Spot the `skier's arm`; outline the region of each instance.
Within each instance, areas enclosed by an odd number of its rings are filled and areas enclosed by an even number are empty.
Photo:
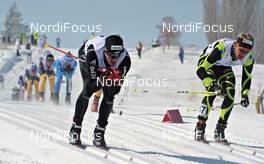
[[[248,58],[247,58],[245,63],[243,64],[242,75],[242,79],[241,83],[242,85],[241,96],[245,95],[248,96],[250,89],[252,77],[252,73],[254,62],[254,60],[252,54],[250,54]]]
[[[56,69],[55,80],[54,89],[54,93],[57,94],[59,93],[62,80],[63,76],[63,74],[61,66],[60,59],[57,59],[54,63],[54,68]]]
[[[198,67],[196,72],[198,76],[203,82],[203,83],[207,88],[210,85],[213,80],[212,79],[207,73],[208,69],[212,67],[216,61],[221,60],[222,56],[221,56],[223,52],[225,47],[223,42],[219,41],[219,42],[215,44],[214,48],[208,56],[206,56],[204,60],[200,61],[202,63],[199,63]]]
[[[54,67],[56,70],[56,76],[63,76],[63,71],[62,66],[60,60],[61,59],[57,59],[55,62]]]
[[[39,74],[41,75],[45,73],[46,73],[44,69],[44,67],[43,62],[40,62],[39,65]]]
[[[83,57],[84,58],[86,62],[85,63],[81,63],[80,61],[81,72],[83,70],[86,75],[84,80],[87,80],[87,86],[88,84],[90,89],[91,88],[97,87],[97,77],[101,76],[98,70],[98,61],[96,53],[92,44],[88,48],[87,53],[88,54],[84,55],[84,50],[82,51],[79,50],[79,56]]]
[[[71,73],[73,75],[77,67],[77,62],[75,60],[74,62]]]

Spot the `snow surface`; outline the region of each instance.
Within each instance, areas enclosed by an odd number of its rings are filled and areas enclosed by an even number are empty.
[[[264,163],[264,133],[263,129],[264,121],[264,116],[256,113],[254,103],[264,84],[263,65],[255,65],[253,72],[253,79],[250,100],[251,104],[247,109],[240,106],[235,106],[230,116],[226,136],[233,144],[229,147],[211,143],[207,145],[193,141],[193,133],[202,96],[196,95],[166,93],[144,93],[143,90],[156,91],[199,90],[203,90],[203,86],[195,73],[196,65],[200,51],[196,49],[186,49],[185,64],[180,64],[178,57],[178,48],[172,48],[163,55],[161,47],[144,51],[140,61],[135,52],[131,49],[132,67],[126,79],[133,79],[132,85],[124,86],[116,99],[114,106],[115,114],[111,114],[105,137],[108,144],[111,148],[109,152],[102,151],[92,147],[92,133],[95,126],[98,114],[92,112],[88,109],[84,120],[82,132],[82,141],[88,146],[85,150],[74,147],[68,144],[68,133],[71,125],[75,101],[82,87],[81,77],[78,69],[73,78],[72,106],[64,104],[65,90],[65,83],[61,84],[60,105],[55,106],[48,100],[49,90],[46,94],[47,98],[45,103],[24,101],[16,102],[10,100],[12,88],[16,85],[19,74],[23,73],[26,67],[25,56],[15,57],[15,50],[1,50],[0,69],[5,71],[6,80],[5,89],[1,90],[0,103],[0,163],[32,163],[36,164],[45,163],[140,163]],[[168,109],[179,109],[184,122],[183,124],[162,123],[163,116]],[[207,137],[210,141],[218,118],[218,109],[211,111],[206,130]],[[235,102],[240,102],[239,96],[241,81],[241,66],[236,66],[234,70],[237,77],[237,91]],[[33,49],[33,61],[38,61],[37,50]],[[152,82],[153,86],[142,86],[143,81]],[[166,86],[157,86],[164,78],[166,82]],[[220,105],[222,98],[215,100],[215,105]],[[72,54],[77,54],[77,50],[71,50]],[[57,57],[62,54],[55,53]],[[122,111],[122,115],[118,114]]]

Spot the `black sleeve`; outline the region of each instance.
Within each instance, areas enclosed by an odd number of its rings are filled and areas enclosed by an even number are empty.
[[[87,54],[85,54],[84,47],[85,49],[85,45],[84,45],[79,49],[78,53],[79,57],[85,61],[86,62],[80,61],[79,66],[80,64],[80,69],[82,76],[83,80],[87,82],[87,86],[88,84],[90,89],[91,88],[97,87],[97,77],[100,76],[100,73],[98,69],[98,61],[97,56],[94,49],[93,45],[91,45],[88,47]]]
[[[78,56],[79,58],[83,57],[83,56],[85,53],[84,49],[85,47],[85,43],[79,48],[78,52]]]

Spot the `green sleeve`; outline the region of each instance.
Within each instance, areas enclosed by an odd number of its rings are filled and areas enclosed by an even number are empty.
[[[252,77],[252,72],[254,63],[254,59],[252,53],[252,51],[249,56],[247,58],[244,64],[243,63],[242,74],[242,79],[241,84],[242,86],[241,95],[246,95],[248,96],[250,89]]]
[[[202,54],[199,61],[198,67],[196,72],[198,77],[202,80],[204,85],[207,87],[211,84],[212,80],[212,78],[207,74],[208,69],[212,67],[216,61],[221,60],[223,57],[223,53],[225,48],[224,43],[225,42],[220,41],[215,44],[214,48],[206,57]]]

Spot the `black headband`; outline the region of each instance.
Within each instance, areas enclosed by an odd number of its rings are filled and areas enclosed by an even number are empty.
[[[250,40],[239,37],[237,40],[237,43],[239,43],[239,45],[246,48],[251,49],[253,48],[254,42]]]

